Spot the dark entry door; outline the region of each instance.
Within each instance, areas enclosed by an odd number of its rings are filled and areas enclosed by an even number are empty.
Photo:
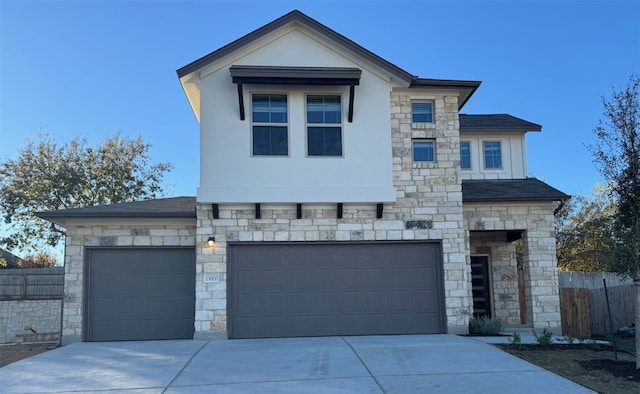
[[[283,243],[231,244],[228,249],[228,294],[229,338],[396,334],[441,333],[446,330],[443,290],[442,251],[439,243],[413,243],[391,242],[361,243]]]
[[[489,275],[489,264],[487,256],[471,256],[472,289],[473,303],[473,313],[474,317],[479,318],[485,316],[492,317],[491,312],[490,286]]]

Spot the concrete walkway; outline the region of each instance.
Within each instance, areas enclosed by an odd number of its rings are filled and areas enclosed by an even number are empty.
[[[395,336],[334,337],[212,341],[170,341],[79,343],[66,346],[0,368],[0,393],[68,393],[72,392],[183,393],[507,393],[592,393],[585,388],[504,352],[480,340],[450,335],[405,335]]]

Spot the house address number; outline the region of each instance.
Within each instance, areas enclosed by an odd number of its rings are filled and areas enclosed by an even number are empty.
[[[210,273],[208,274],[204,274],[204,282],[207,283],[216,283],[220,282],[220,273]]]

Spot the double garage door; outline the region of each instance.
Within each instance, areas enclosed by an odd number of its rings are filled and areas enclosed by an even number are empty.
[[[228,334],[230,338],[435,333],[446,332],[443,289],[442,254],[440,243],[407,242],[341,243],[319,242],[315,243],[240,243],[228,245],[227,292]],[[85,282],[85,341],[177,339],[193,337],[195,308],[195,252],[193,248],[94,248],[86,250]]]
[[[440,333],[446,330],[444,307],[442,261],[440,244],[415,242],[335,243],[256,243],[228,245],[228,333],[230,338],[348,335]]]

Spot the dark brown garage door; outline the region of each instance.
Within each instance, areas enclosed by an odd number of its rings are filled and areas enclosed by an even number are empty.
[[[347,335],[439,333],[445,332],[445,324],[441,248],[439,243],[264,243],[230,244],[228,251],[228,288],[229,338]]]
[[[85,328],[85,340],[91,341],[148,340],[193,338],[194,329],[195,299],[195,252],[193,248],[115,248],[113,249],[87,249],[85,281],[86,285]]]

